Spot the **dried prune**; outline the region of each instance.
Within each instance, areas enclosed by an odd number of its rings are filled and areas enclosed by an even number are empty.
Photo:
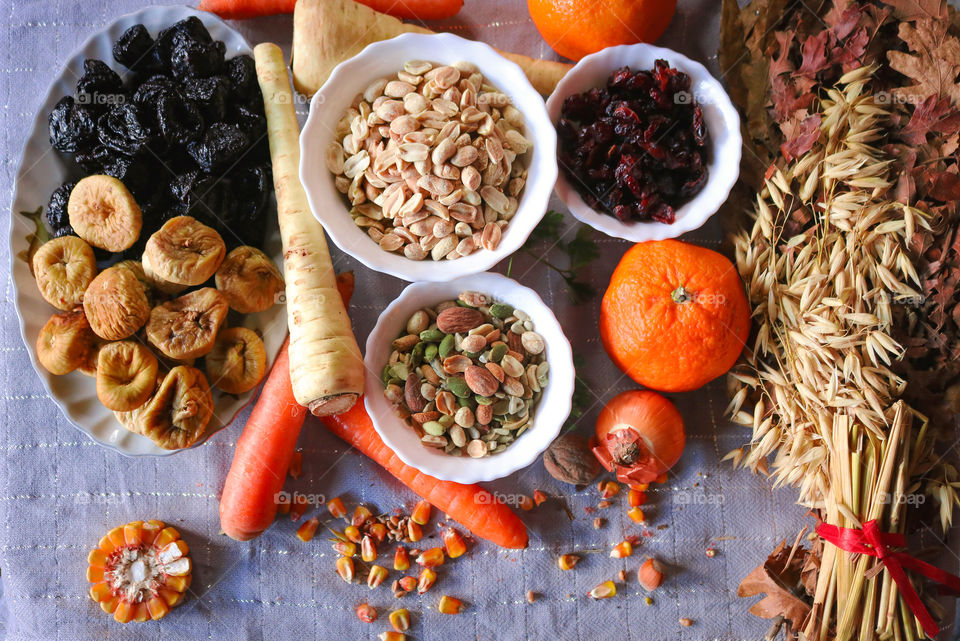
[[[223,67],[225,55],[225,45],[222,41],[203,42],[176,35],[170,58],[170,67],[173,75],[179,79],[208,77],[219,73]]]
[[[223,121],[227,113],[227,104],[231,88],[230,81],[226,76],[213,76],[206,78],[195,78],[186,80],[183,85],[184,94],[196,103],[206,121],[211,122]]]
[[[156,74],[143,81],[136,89],[133,94],[133,102],[142,108],[148,109],[155,105],[161,96],[171,93],[175,93],[179,91],[178,83],[169,77],[162,74]]]
[[[99,119],[97,125],[98,138],[103,145],[111,149],[130,156],[136,155],[151,139],[151,134],[146,123],[139,113],[135,105],[130,103],[109,106],[108,110]]]
[[[115,60],[129,69],[137,71],[143,71],[160,67],[154,46],[155,42],[143,24],[136,24],[129,28],[122,34],[113,46],[112,53]]]
[[[191,100],[178,93],[169,93],[160,96],[156,106],[156,119],[162,136],[168,144],[183,145],[198,138],[203,130],[204,120],[197,105]]]
[[[123,84],[120,76],[102,61],[94,59],[86,59],[83,64],[84,73],[77,82],[76,89],[76,99],[78,103],[92,106],[98,109],[102,108],[106,105],[122,102],[123,98]]]
[[[54,149],[63,152],[76,152],[87,147],[89,143],[95,139],[96,131],[95,115],[90,106],[76,103],[75,99],[70,96],[66,96],[57,103],[48,117],[49,135],[50,142]]]
[[[203,23],[195,15],[188,18],[178,22],[166,29],[160,31],[156,40],[156,46],[159,58],[168,66],[176,40],[185,39],[208,44],[212,39]]]
[[[232,58],[225,63],[225,73],[231,80],[233,92],[240,100],[251,101],[260,98],[259,86],[256,75],[255,63],[249,55],[240,55]]]
[[[558,158],[562,167],[584,199],[591,206],[605,211],[623,221],[646,220],[673,223],[676,214],[675,208],[696,194],[707,180],[707,134],[701,109],[690,94],[690,77],[662,60],[657,60],[653,70],[633,72],[627,67],[616,70],[609,76],[605,86],[569,96],[564,100],[558,125]]]
[[[257,140],[266,135],[266,118],[261,104],[259,109],[243,104],[233,104],[230,115],[231,121],[237,124],[241,131],[245,132],[251,140]]]
[[[212,172],[227,168],[237,160],[246,149],[250,142],[246,134],[235,125],[220,122],[211,124],[201,138],[188,144],[188,151],[199,167],[208,172]]]
[[[52,192],[45,215],[46,221],[50,228],[55,231],[69,228],[69,233],[74,233],[69,224],[69,218],[67,210],[67,206],[70,192],[76,184],[75,182],[64,182]]]

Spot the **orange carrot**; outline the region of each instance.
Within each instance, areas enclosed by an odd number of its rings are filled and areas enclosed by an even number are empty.
[[[357,0],[362,4],[382,13],[386,13],[398,18],[428,20],[437,20],[452,17],[462,8],[463,0]],[[227,19],[245,19],[254,17],[288,13],[293,13],[296,0],[201,0],[198,6],[199,10],[211,12]]]
[[[435,479],[402,462],[381,440],[363,406],[359,402],[343,414],[320,418],[326,427],[348,443],[379,464],[409,488],[453,519],[459,522],[475,535],[506,548],[525,548],[528,543],[528,534],[523,522],[503,503],[478,485],[467,485]]]
[[[220,509],[221,529],[232,538],[243,541],[257,537],[273,523],[277,509],[276,498],[283,486],[307,412],[294,398],[290,378],[288,340],[282,346],[251,414],[237,443],[234,458],[221,496]],[[350,271],[337,276],[337,286],[347,306],[354,290],[354,277]]]

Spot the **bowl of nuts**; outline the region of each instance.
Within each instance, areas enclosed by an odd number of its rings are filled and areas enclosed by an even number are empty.
[[[443,281],[488,270],[523,244],[546,210],[556,178],[556,132],[547,115],[545,104],[519,68],[486,45],[446,34],[408,34],[367,46],[360,54],[340,64],[314,97],[300,139],[300,174],[312,211],[338,246],[370,268],[410,281]]]
[[[384,310],[366,343],[365,360],[367,375],[364,400],[373,424],[385,443],[407,464],[438,479],[467,483],[498,479],[531,464],[556,437],[570,413],[575,376],[570,345],[554,315],[534,291],[501,274],[485,273],[442,283],[418,283],[409,286]]]

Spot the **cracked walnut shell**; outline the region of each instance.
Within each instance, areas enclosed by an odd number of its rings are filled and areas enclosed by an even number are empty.
[[[84,296],[83,307],[91,327],[96,334],[105,340],[119,340],[129,337],[142,327],[150,315],[150,307],[145,288],[132,270],[122,266],[113,266],[100,273],[91,283]]]
[[[168,357],[177,360],[184,360],[206,355],[213,347],[216,336],[227,315],[228,309],[227,300],[223,294],[210,287],[196,290],[173,300],[153,308],[150,312],[146,328],[147,337],[150,343]]]

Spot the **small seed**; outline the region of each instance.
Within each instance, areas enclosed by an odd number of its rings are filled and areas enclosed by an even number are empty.
[[[486,444],[480,440],[472,440],[467,445],[467,452],[470,457],[475,458],[481,458],[487,455],[488,452]]]

